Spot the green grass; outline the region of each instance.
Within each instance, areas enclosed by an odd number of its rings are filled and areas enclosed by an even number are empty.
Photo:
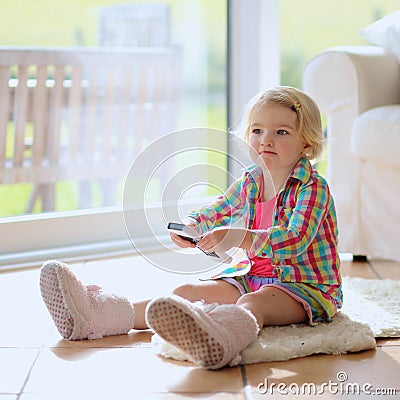
[[[10,184],[4,185],[0,185],[0,217],[15,215],[20,215],[24,213],[25,205],[28,201],[33,185],[29,184]]]
[[[22,184],[8,184],[0,185],[0,217],[24,214],[26,205],[33,191],[34,185],[29,183],[24,183]],[[78,201],[78,184],[75,182],[58,182],[55,186],[55,211],[67,211],[79,208]],[[102,199],[103,195],[98,183],[95,182],[90,185],[90,189],[93,197],[93,207],[98,207],[102,206]],[[33,213],[37,213],[42,212],[42,200],[40,197],[35,200],[35,205],[33,209]],[[122,198],[120,195],[122,189],[118,188],[116,199]]]

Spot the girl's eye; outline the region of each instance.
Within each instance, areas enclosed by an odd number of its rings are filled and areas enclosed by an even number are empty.
[[[252,133],[257,134],[261,134],[262,132],[262,130],[258,128],[256,128],[252,130]]]
[[[285,135],[289,134],[289,132],[285,130],[281,129],[277,131],[277,134],[280,135]]]

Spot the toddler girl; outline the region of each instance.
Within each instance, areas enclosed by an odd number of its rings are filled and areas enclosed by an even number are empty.
[[[236,247],[244,249],[249,257],[250,263],[240,263],[204,282],[184,285],[175,289],[172,296],[132,303],[128,299],[112,294],[103,293],[98,286],[84,286],[62,262],[49,261],[42,267],[40,282],[43,299],[61,335],[68,340],[93,339],[105,336],[126,333],[131,329],[151,329],[168,342],[184,351],[195,363],[209,369],[217,369],[228,365],[233,366],[240,362],[240,352],[255,340],[262,326],[301,323],[314,324],[325,321],[329,322],[342,304],[340,268],[337,246],[337,229],[334,203],[326,181],[312,167],[310,161],[319,157],[324,146],[319,109],[313,100],[302,91],[288,87],[277,87],[255,97],[245,116],[245,139],[249,145],[253,165],[212,204],[191,213],[185,221],[203,234],[197,245],[205,251],[226,250]],[[172,233],[172,241],[181,248],[195,245]],[[232,227],[232,222],[243,219],[245,228]]]

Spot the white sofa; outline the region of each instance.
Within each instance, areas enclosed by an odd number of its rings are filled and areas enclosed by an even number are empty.
[[[303,89],[314,98],[327,118],[328,162],[327,176],[337,207],[339,230],[339,251],[376,259],[400,260],[400,69],[397,60],[391,55],[383,52],[379,47],[367,46],[334,47],[322,52],[309,61],[304,71],[303,80]]]

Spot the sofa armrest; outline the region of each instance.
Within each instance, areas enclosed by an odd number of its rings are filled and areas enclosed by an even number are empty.
[[[372,46],[350,46],[332,48],[322,52],[309,61],[304,70],[303,81],[304,90],[313,97],[327,118],[327,138],[328,159],[327,178],[335,200],[338,218],[338,225],[340,234],[339,249],[343,252],[357,252],[360,234],[360,190],[359,192],[361,166],[358,158],[354,156],[351,145],[352,131],[355,120],[360,114],[369,109],[390,104],[400,104],[400,68],[395,58],[391,55],[384,53],[380,48]]]
[[[369,109],[383,105],[400,103],[400,68],[395,57],[374,46],[341,46],[331,48],[322,52],[309,61],[304,70],[303,81],[304,90],[312,96],[318,103],[323,113],[327,114],[334,113],[340,109],[349,106],[355,106],[356,115]]]

